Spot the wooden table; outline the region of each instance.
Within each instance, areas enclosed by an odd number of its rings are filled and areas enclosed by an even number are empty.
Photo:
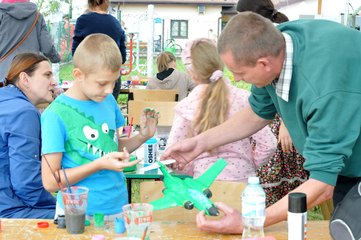
[[[37,228],[37,222],[45,220],[27,219],[1,219],[2,227],[0,234],[0,240],[7,240],[11,239],[20,240],[46,240],[65,239],[69,240],[76,239],[91,239],[92,236],[96,234],[101,234],[106,236],[106,239],[116,239],[114,238],[125,236],[125,234],[115,234],[110,230],[98,230],[91,226],[86,227],[84,234],[74,235],[69,235],[65,229],[59,229],[51,221],[47,220],[50,224],[49,228],[41,229]],[[164,240],[195,239],[199,240],[218,239],[241,239],[241,235],[225,235],[202,232],[196,228],[195,223],[189,222],[184,222],[171,221],[167,222],[152,222],[150,229],[150,236],[151,240],[161,239]],[[331,239],[328,228],[328,221],[309,221],[308,226],[307,239],[312,240],[329,240]],[[286,221],[272,226],[265,229],[265,235],[274,237],[278,240],[287,240],[287,226]]]

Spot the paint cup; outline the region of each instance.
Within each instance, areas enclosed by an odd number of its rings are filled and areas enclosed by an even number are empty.
[[[118,234],[121,234],[125,232],[125,226],[123,214],[121,217],[117,218],[114,219],[114,232]]]
[[[104,214],[102,213],[95,213],[93,217],[94,221],[94,227],[97,228],[104,228]]]
[[[69,188],[71,189],[65,188],[62,189],[62,195],[65,213],[65,219],[67,232],[71,234],[80,234],[84,232],[85,224],[85,219],[86,211],[88,200],[88,188],[84,187],[73,186]]]
[[[150,230],[149,228],[152,221],[152,214],[153,206],[147,203],[135,203],[131,204],[128,204],[124,206],[123,207],[123,212],[124,220],[128,238],[133,237],[143,239],[147,239],[149,240],[149,236]]]
[[[64,229],[65,227],[66,229],[65,216],[65,215],[58,215],[58,228]]]

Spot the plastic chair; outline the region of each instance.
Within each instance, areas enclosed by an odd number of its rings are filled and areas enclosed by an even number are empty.
[[[175,89],[132,89],[131,94],[130,92],[129,100],[144,101],[178,101],[178,91]]]
[[[142,113],[145,108],[152,108],[156,109],[156,111],[160,113],[160,117],[158,122],[158,126],[172,126],[174,115],[174,109],[176,105],[179,102],[172,102],[152,101],[129,101],[128,104],[128,119],[133,119],[133,124],[136,125],[140,125],[141,121],[141,117]]]

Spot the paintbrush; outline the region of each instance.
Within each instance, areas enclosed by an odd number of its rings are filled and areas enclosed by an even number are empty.
[[[58,177],[56,176],[54,171],[52,169],[45,155],[42,155],[44,158],[47,164],[47,165],[49,168],[57,184],[60,191],[64,188],[63,187],[61,183],[60,176],[59,172],[58,171],[59,176]]]
[[[73,193],[72,192],[69,181],[68,180],[66,173],[64,168],[62,166],[62,171],[63,171],[67,186],[67,188],[69,192],[69,193]]]
[[[147,234],[148,228],[150,226],[147,226],[144,231],[143,235],[141,239],[144,240],[145,240]]]
[[[133,117],[131,117],[131,119],[128,130],[128,134],[127,137],[129,138],[132,131],[133,121]]]

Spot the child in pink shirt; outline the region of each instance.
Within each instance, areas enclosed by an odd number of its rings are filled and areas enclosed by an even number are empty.
[[[219,56],[215,45],[210,39],[197,39],[187,44],[187,49],[184,50],[183,61],[193,80],[197,85],[190,94],[177,105],[175,109],[175,117],[169,137],[168,142],[168,147],[174,143],[184,139],[198,134],[222,123],[248,105],[248,91],[234,87],[223,77],[223,71],[224,65]],[[191,175],[195,178],[199,176],[219,158],[224,158],[228,163],[227,167],[218,175],[217,180],[236,181],[246,182],[249,176],[255,176],[255,171],[264,163],[268,161],[275,151],[277,142],[268,125],[255,134],[251,137],[222,146],[208,153],[203,153],[194,160],[181,172]]]

